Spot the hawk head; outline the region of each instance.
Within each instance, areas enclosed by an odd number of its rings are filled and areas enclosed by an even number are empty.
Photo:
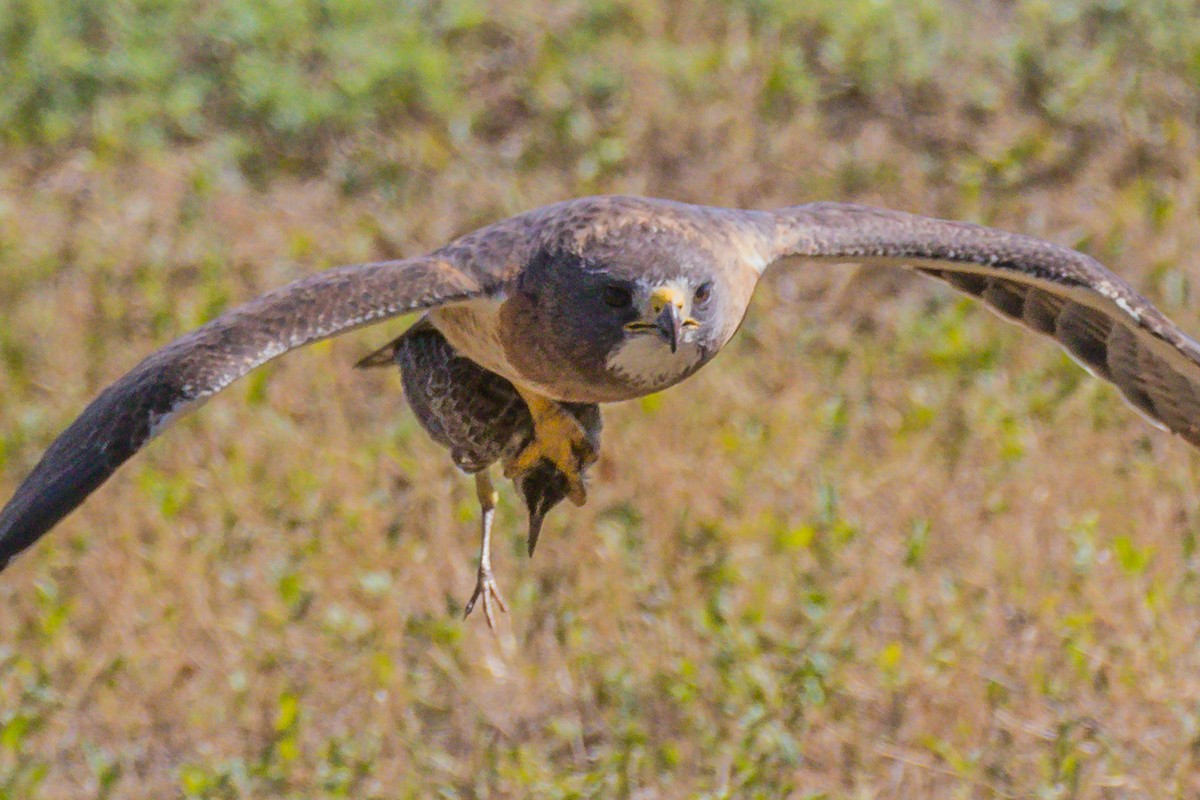
[[[710,360],[731,337],[742,320],[759,273],[754,263],[674,229],[628,232],[610,228],[605,236],[585,241],[580,247],[540,250],[523,271],[502,309],[503,328],[512,339],[505,342],[505,354],[516,368],[538,385],[553,388],[556,399],[586,402],[622,400],[664,389],[686,378]]]

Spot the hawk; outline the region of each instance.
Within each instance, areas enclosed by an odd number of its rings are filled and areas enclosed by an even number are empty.
[[[1123,280],[1086,255],[1045,241],[970,224],[851,204],[813,203],[769,211],[726,209],[625,195],[574,199],[530,211],[474,231],[425,256],[330,269],[260,296],[156,351],[99,394],[54,442],[0,513],[0,569],[75,508],[152,437],[240,377],[291,349],[410,312],[428,312],[397,340],[359,362],[362,367],[398,364],[407,398],[422,425],[464,471],[474,474],[481,511],[481,547],[477,583],[466,613],[481,599],[490,625],[493,603],[505,607],[491,570],[489,545],[496,494],[489,474],[498,463],[524,500],[530,515],[528,547],[532,554],[545,513],[565,498],[579,505],[586,501],[585,475],[600,449],[600,404],[628,400],[673,386],[706,365],[735,334],[765,268],[781,260],[907,267],[975,297],[1015,323],[1055,339],[1083,366],[1114,385],[1150,421],[1200,447],[1200,346]]]

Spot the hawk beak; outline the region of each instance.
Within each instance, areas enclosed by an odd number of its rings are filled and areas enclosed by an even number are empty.
[[[656,290],[651,296],[652,308],[658,313],[654,324],[663,334],[669,343],[672,354],[677,351],[681,332],[684,325],[684,321],[681,313],[682,303],[677,292],[668,287],[663,287]]]
[[[655,324],[667,338],[672,354],[677,351],[680,335],[683,325],[683,321],[679,309],[673,304],[667,304],[656,318]]]

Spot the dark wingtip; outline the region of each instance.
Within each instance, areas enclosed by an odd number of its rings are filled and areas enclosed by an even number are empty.
[[[114,472],[119,463],[115,465],[101,453],[81,453],[81,457],[65,463],[51,457],[54,451],[50,451],[40,464],[18,488],[14,495],[0,512],[0,571],[7,567],[15,556],[30,546],[72,511]]]
[[[51,444],[33,470],[18,487],[10,500],[0,511],[0,570],[76,508],[101,485],[150,438],[153,418],[179,408],[180,393],[171,384],[144,367],[149,361],[101,393]]]

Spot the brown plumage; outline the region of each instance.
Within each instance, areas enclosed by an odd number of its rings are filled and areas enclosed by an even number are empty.
[[[404,394],[415,417],[432,439],[449,449],[453,463],[464,472],[473,476],[497,463],[512,461],[530,444],[534,436],[533,420],[525,403],[511,382],[482,368],[453,349],[440,332],[424,317],[387,345],[359,361],[355,366],[362,369],[395,366],[400,369]],[[516,476],[514,483],[529,513],[528,554],[533,556],[545,515],[568,496],[567,480],[559,469],[545,459],[534,468]],[[590,448],[600,449],[601,416],[597,404],[562,404],[586,431]]]
[[[636,197],[594,197],[542,207],[470,233],[427,256],[328,270],[253,300],[153,353],[98,396],[54,443],[0,514],[0,567],[58,522],[172,419],[276,355],[321,339],[412,311],[428,308],[427,322],[460,358],[511,387],[529,421],[530,442],[514,449],[498,432],[506,475],[520,481],[537,469],[551,469],[577,504],[586,498],[581,474],[596,456],[587,431],[562,403],[592,404],[633,398],[677,383],[707,363],[734,334],[763,269],[779,260],[909,267],[975,296],[1011,320],[1055,339],[1095,374],[1115,384],[1130,402],[1152,420],[1200,447],[1200,347],[1124,281],[1084,254],[1039,240],[969,224],[847,204],[819,203],[769,211],[719,209]]]

